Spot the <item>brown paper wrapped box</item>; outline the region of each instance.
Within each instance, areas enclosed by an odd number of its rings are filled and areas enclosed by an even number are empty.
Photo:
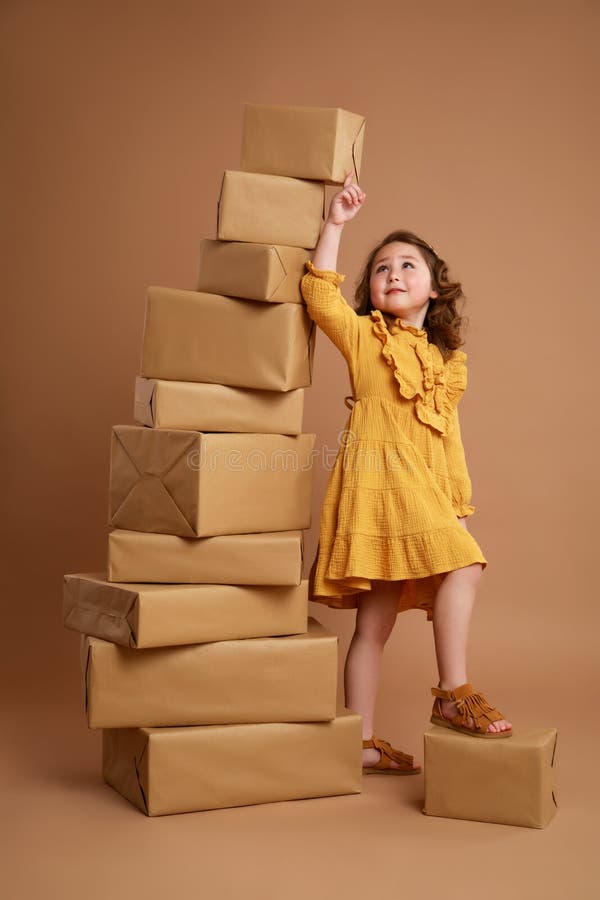
[[[108,582],[114,582],[267,585],[295,585],[300,584],[303,560],[303,536],[300,530],[233,535],[223,535],[205,538],[184,538],[172,535],[115,529],[108,534]]]
[[[155,428],[205,431],[301,434],[304,402],[304,387],[286,392],[254,390],[215,384],[148,379],[137,375],[135,385],[134,419],[142,425]]]
[[[308,617],[308,632],[299,635],[253,638],[141,650],[123,647],[89,636],[81,636],[81,657],[87,717],[89,728],[158,727],[180,725],[235,724],[251,722],[290,722],[331,720],[336,713],[337,657],[338,638],[313,618]]]
[[[312,455],[316,434],[297,435],[206,433],[185,430],[151,429],[141,426],[117,425],[112,429],[109,501],[109,526],[125,529],[172,534],[187,537],[310,528],[312,479]]]
[[[241,168],[245,171],[276,174],[323,181],[329,184],[343,184],[347,172],[352,171],[359,182],[365,131],[365,117],[337,108],[274,106],[246,103],[244,109]]]
[[[285,391],[310,385],[315,344],[315,327],[304,305],[289,303],[265,303],[199,292],[149,286],[147,293],[140,373],[144,377],[180,381],[203,382],[263,390]]]
[[[163,728],[108,729],[103,732],[103,777],[108,784],[148,816],[155,816],[299,799],[362,793],[362,717],[342,707],[330,722],[315,722],[207,725],[198,727]]]
[[[210,584],[133,584],[106,582],[103,573],[65,574],[63,590],[63,616],[65,627],[127,647],[145,648],[305,633],[308,609],[308,580],[299,585],[266,587]]]
[[[244,242],[282,245],[314,250],[318,241],[323,220],[325,193],[323,183],[275,175],[228,170],[224,173],[218,205],[217,239]]]
[[[528,729],[514,732],[510,738],[496,739],[475,739],[432,724],[424,734],[424,746],[425,814],[430,815],[512,825],[542,828],[553,818],[557,807],[555,777],[555,755],[558,731],[554,728]]]
[[[305,272],[305,263],[312,255],[306,249],[279,245],[203,239],[201,243],[197,291],[261,301],[276,302],[303,303],[300,287],[300,282]]]

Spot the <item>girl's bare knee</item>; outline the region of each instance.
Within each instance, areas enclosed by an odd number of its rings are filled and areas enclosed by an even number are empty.
[[[356,633],[361,637],[376,642],[383,646],[389,637],[396,621],[400,586],[395,587],[390,583],[380,584],[374,581],[372,590],[361,594],[357,611],[356,624]]]
[[[383,647],[387,641],[393,629],[393,623],[377,621],[372,619],[357,621],[356,632],[357,636],[361,639],[366,640],[379,646]]]

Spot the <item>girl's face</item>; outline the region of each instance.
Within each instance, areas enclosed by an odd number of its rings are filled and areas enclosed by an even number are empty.
[[[392,242],[381,248],[375,256],[371,270],[370,283],[370,294],[373,307],[421,327],[431,298],[436,298],[439,294],[432,289],[432,282],[430,270],[419,249],[412,244],[401,242]]]

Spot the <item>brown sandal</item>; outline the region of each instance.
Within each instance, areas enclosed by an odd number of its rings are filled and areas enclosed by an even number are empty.
[[[421,770],[421,766],[413,766],[413,761],[414,757],[393,748],[389,742],[378,739],[374,734],[370,740],[363,740],[363,749],[376,748],[380,750],[380,757],[377,763],[373,766],[363,767],[363,774],[377,774],[406,775],[418,774]],[[391,759],[399,764],[400,768],[391,767]]]
[[[490,705],[483,694],[474,690],[472,684],[466,683],[450,690],[444,690],[438,687],[432,687],[431,692],[435,697],[430,722],[474,737],[489,738],[506,738],[512,736],[512,727],[503,731],[495,732],[486,731],[491,723],[505,718],[504,714]],[[441,703],[442,699],[456,703],[458,710],[456,715],[452,719],[448,719],[442,712]],[[475,728],[470,728],[466,726],[469,717],[473,718]]]

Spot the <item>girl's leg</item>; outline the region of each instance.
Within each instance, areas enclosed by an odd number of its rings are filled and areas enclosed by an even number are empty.
[[[476,591],[483,569],[479,562],[447,573],[436,595],[433,611],[433,627],[440,687],[445,690],[449,690],[467,682],[466,661],[466,652],[469,624]],[[448,701],[441,701],[443,715],[450,719],[457,713],[456,703]],[[503,719],[490,724],[487,731],[504,731],[511,727],[511,723]],[[474,725],[470,716],[465,725],[471,729]]]
[[[372,589],[359,595],[355,629],[346,657],[344,673],[345,697],[345,706],[361,715],[363,722],[363,739],[370,739],[373,733],[374,712],[380,672],[383,648],[396,622],[398,598],[401,587],[401,582],[373,580]],[[375,765],[380,756],[380,751],[375,748],[363,749],[363,765]],[[392,761],[392,766],[397,768],[398,764]]]

